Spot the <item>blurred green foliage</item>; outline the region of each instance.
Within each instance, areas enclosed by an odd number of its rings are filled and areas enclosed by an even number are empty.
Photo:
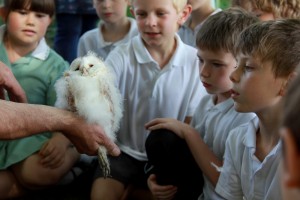
[[[215,0],[215,4],[217,8],[225,9],[230,7],[231,5],[231,0]]]

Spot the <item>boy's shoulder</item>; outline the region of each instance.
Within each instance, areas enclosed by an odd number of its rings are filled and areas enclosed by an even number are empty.
[[[80,38],[80,39],[93,38],[97,38],[100,36],[97,34],[101,34],[99,30],[99,28],[96,28],[89,30],[84,33]]]
[[[249,122],[242,124],[239,126],[231,130],[228,137],[227,142],[230,143],[230,146],[235,147],[244,146],[244,148],[247,146],[255,146],[255,134],[257,131],[259,124],[259,120],[257,116],[254,116]]]

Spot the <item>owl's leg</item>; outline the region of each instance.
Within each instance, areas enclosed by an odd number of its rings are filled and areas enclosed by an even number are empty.
[[[105,147],[101,146],[99,146],[98,151],[98,158],[99,164],[103,174],[104,178],[106,178],[110,176],[110,167],[109,162],[107,156],[107,151]]]

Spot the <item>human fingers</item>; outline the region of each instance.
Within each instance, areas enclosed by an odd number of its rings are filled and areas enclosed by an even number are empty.
[[[158,199],[165,200],[169,200],[173,199],[175,195],[177,192],[177,187],[176,187],[172,185],[169,185],[165,186],[159,186],[153,194],[153,196],[154,196]]]
[[[14,76],[12,72],[6,65],[1,62],[0,63],[0,72],[1,70],[0,84],[7,92],[9,97],[11,101],[26,103],[27,101],[26,95],[24,91]],[[3,93],[3,90],[2,91]]]
[[[118,146],[111,140],[107,137],[106,136],[102,139],[102,143],[100,140],[99,143],[100,145],[104,145],[106,147],[108,154],[113,155],[111,156],[116,156],[120,155],[121,152]]]
[[[177,187],[176,187],[172,185],[166,185],[164,186],[157,184],[156,180],[156,176],[155,174],[151,174],[148,179],[147,182],[149,188],[153,196],[157,199],[162,199],[166,200],[171,199],[173,198],[177,191]]]
[[[147,130],[148,128],[156,125],[164,122],[164,118],[156,118],[148,122],[144,125]]]
[[[153,120],[152,120],[144,125],[146,129],[151,130],[149,131],[160,129],[168,129],[168,125],[171,119],[163,118],[158,118]]]
[[[60,167],[64,162],[64,157],[65,159],[64,153],[62,153],[54,149],[53,151],[49,152],[50,153],[43,157],[42,157],[41,161],[42,165],[48,168],[52,168],[52,169]]]

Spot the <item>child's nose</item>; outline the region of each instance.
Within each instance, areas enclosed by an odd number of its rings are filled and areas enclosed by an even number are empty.
[[[149,15],[146,20],[146,25],[151,26],[155,26],[156,24],[156,20],[155,16]]]
[[[26,19],[27,24],[33,25],[34,24],[35,14],[33,13],[31,13],[27,15],[27,21]]]

